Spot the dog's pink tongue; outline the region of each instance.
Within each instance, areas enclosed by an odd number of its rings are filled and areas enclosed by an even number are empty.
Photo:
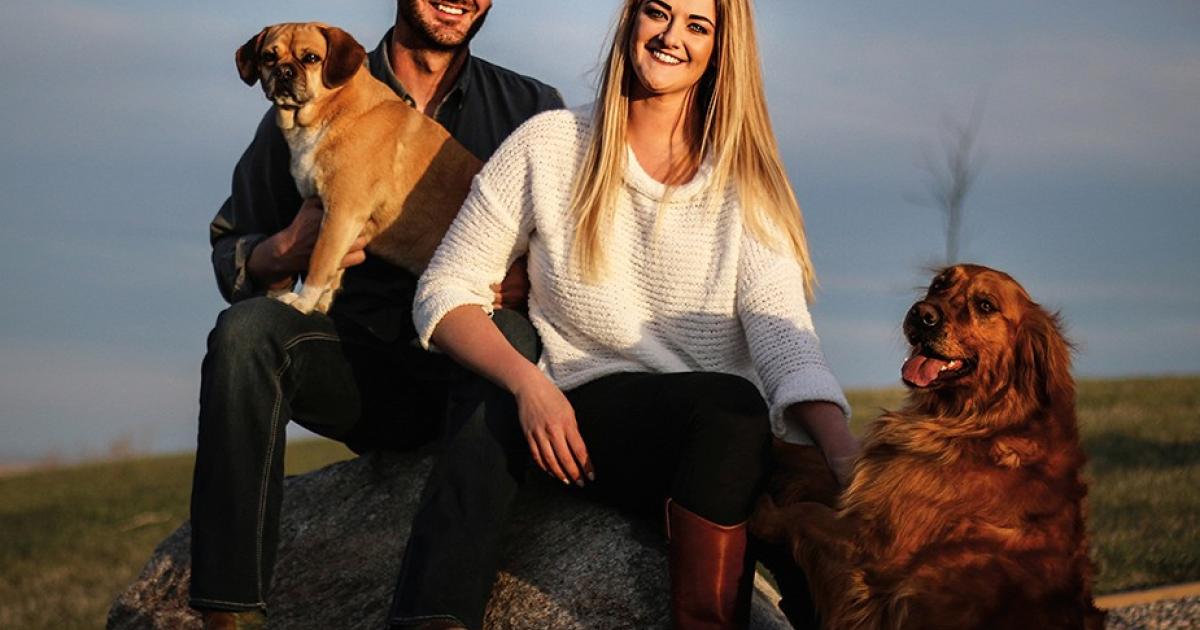
[[[903,380],[917,387],[926,387],[931,383],[936,380],[942,367],[946,365],[945,361],[920,355],[912,355],[904,364],[901,371]]]

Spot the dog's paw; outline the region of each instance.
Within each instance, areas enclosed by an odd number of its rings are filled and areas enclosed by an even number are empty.
[[[335,292],[330,290],[324,291],[316,302],[314,307],[316,311],[324,314],[328,312],[332,304]]]
[[[313,312],[322,292],[318,289],[311,289],[308,287],[304,287],[299,294],[291,292],[281,295],[275,298],[284,303],[288,304],[302,313],[307,314]]]
[[[268,294],[268,296],[285,304],[292,305],[299,298],[298,294],[292,291],[285,291],[283,292],[273,292]]]

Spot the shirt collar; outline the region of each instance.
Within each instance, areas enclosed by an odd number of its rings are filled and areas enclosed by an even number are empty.
[[[415,107],[415,102],[393,71],[388,50],[392,33],[391,27],[384,35],[379,44],[368,56],[369,69],[372,75],[389,87],[408,104]],[[468,53],[453,86],[436,109],[440,112],[443,106],[447,105],[451,106],[456,110],[461,109],[465,97],[469,90],[474,62],[474,57]]]

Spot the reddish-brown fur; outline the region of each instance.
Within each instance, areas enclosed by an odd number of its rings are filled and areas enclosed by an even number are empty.
[[[1057,316],[1045,312],[1009,275],[980,266],[960,265],[941,271],[922,303],[940,315],[937,326],[921,332],[911,313],[905,327],[915,353],[961,360],[973,369],[912,389],[902,410],[886,413],[869,428],[851,484],[839,495],[836,510],[806,492],[803,482],[775,483],[752,520],[754,531],[768,540],[788,540],[796,561],[809,576],[814,599],[826,629],[996,629],[1103,628],[1104,615],[1093,605],[1083,502],[1087,490],[1080,473],[1085,459],[1078,440],[1069,347],[1062,337]]]

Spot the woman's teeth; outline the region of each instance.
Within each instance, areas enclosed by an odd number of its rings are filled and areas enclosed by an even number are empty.
[[[651,51],[652,56],[662,62],[673,65],[682,63],[682,60],[658,50]]]

